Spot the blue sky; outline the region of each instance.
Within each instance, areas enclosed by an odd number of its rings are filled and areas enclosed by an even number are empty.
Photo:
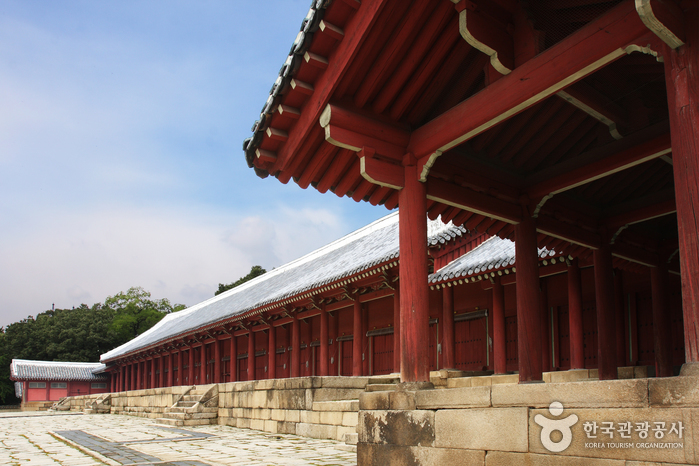
[[[218,284],[234,281],[256,264],[269,268],[281,265],[387,214],[387,209],[298,188],[292,181],[286,186],[272,178],[261,180],[245,164],[241,146],[265,101],[310,5],[310,0],[146,1],[72,1],[4,0],[0,4],[0,327],[51,308],[92,304],[133,286],[142,286],[156,297],[191,305],[212,296]]]

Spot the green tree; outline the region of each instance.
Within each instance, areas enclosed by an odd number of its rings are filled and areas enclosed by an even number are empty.
[[[11,358],[7,352],[5,334],[4,328],[0,327],[0,405],[12,404],[16,404],[20,401],[15,396],[14,384],[10,379],[10,368]]]
[[[126,293],[122,292],[107,298],[104,303],[104,307],[113,310],[114,316],[110,328],[116,335],[116,346],[123,344],[149,329],[163,318],[166,314],[184,309],[184,305],[179,304],[173,305],[166,299],[155,300],[151,299],[151,293],[140,287],[132,287]]]
[[[218,288],[219,289],[215,292],[215,296],[229,290],[257,277],[266,273],[265,269],[258,265],[254,265],[249,273],[245,276],[232,283],[226,285],[219,283]]]

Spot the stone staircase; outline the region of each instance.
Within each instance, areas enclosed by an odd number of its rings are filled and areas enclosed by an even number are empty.
[[[156,420],[157,423],[173,426],[189,426],[217,424],[218,420],[218,385],[197,386],[192,386],[188,391],[184,393],[174,405],[167,409],[163,415],[164,417]]]
[[[99,396],[97,399],[86,402],[84,410],[83,409],[84,414],[109,414],[111,411],[111,393],[107,393]]]
[[[69,397],[63,397],[58,401],[54,403],[53,404],[49,409],[49,411],[69,411],[71,406]]]
[[[389,375],[383,376],[374,376],[370,378],[366,386],[365,391],[369,392],[382,391],[388,391],[395,390],[399,382],[400,384],[400,376],[393,374]]]

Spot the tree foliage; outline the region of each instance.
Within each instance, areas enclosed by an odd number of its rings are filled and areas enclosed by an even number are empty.
[[[10,372],[9,367],[12,359],[23,359],[53,361],[98,362],[100,355],[132,339],[152,327],[168,313],[184,309],[184,305],[179,304],[173,305],[166,299],[153,300],[150,293],[139,287],[135,287],[107,298],[104,303],[98,303],[89,308],[85,303],[76,308],[50,310],[8,325],[5,329],[0,327],[0,404],[11,404],[18,403],[14,396],[13,382],[9,380]]]
[[[250,280],[266,273],[265,269],[258,265],[254,265],[249,273],[245,276],[232,283],[226,285],[219,283],[218,288],[219,289],[215,292],[215,296],[238,286]]]

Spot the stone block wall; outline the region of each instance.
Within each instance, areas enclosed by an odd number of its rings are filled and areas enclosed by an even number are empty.
[[[175,404],[180,397],[191,389],[189,385],[163,388],[139,390],[111,393],[111,414],[126,414],[155,419],[161,417],[165,410]],[[99,399],[101,394],[79,396],[69,397],[71,410],[76,411],[84,411],[87,401]]]
[[[699,460],[699,377],[674,377],[669,378],[534,384],[498,384],[450,389],[364,393],[360,396],[358,465],[418,465],[449,464],[491,466],[519,464],[532,465],[654,466],[680,464],[697,464]],[[558,408],[553,402],[562,403],[562,413]]]
[[[345,440],[345,435],[355,433],[358,420],[358,399],[369,381],[369,377],[304,377],[297,378],[228,383],[219,385],[219,424],[242,428],[247,428],[274,433],[287,433],[314,438]]]
[[[257,430],[273,433],[288,433],[306,437],[344,441],[347,434],[355,434],[358,421],[359,395],[364,392],[370,377],[303,377],[297,378],[225,383],[218,385],[218,424]],[[132,415],[156,419],[162,418],[167,409],[174,405],[182,395],[187,394],[192,387],[188,386],[173,387],[112,393],[111,399],[111,413]],[[84,410],[88,401],[97,399],[99,395],[69,397],[70,409],[76,411]]]

